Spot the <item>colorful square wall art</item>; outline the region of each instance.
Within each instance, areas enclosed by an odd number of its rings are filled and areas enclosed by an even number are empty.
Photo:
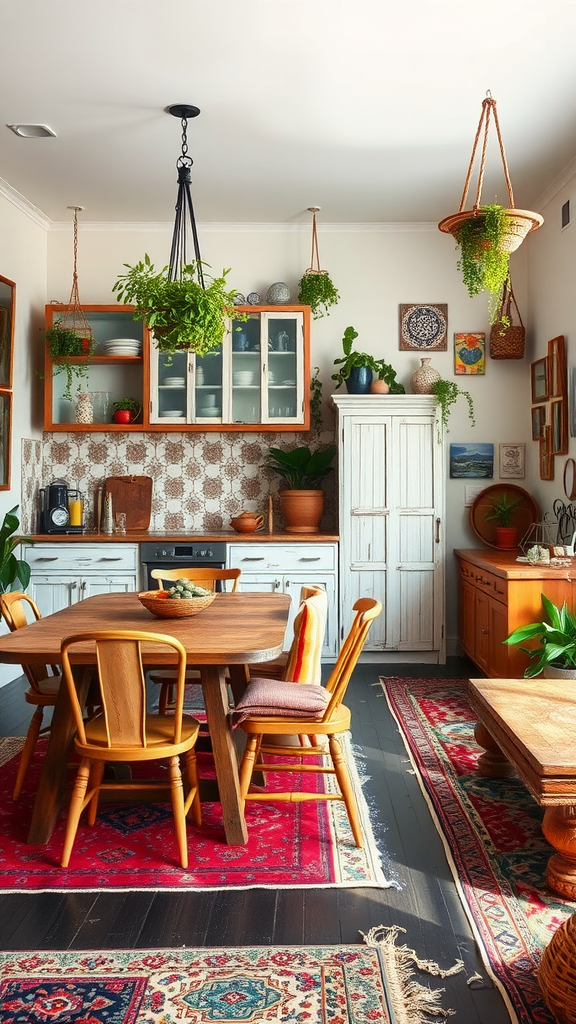
[[[450,443],[450,478],[476,478],[489,479],[493,478],[494,464],[494,445],[490,443]]]
[[[485,375],[485,334],[478,332],[454,333],[454,370],[456,375],[467,374]]]
[[[438,350],[447,351],[447,304],[400,304],[400,350],[423,352]]]

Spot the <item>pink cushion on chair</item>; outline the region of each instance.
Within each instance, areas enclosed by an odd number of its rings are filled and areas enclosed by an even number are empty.
[[[253,717],[273,717],[299,718],[311,721],[321,721],[330,699],[330,694],[322,686],[288,682],[271,679],[257,678],[248,685],[242,698],[231,713],[231,721],[234,728],[244,720]]]

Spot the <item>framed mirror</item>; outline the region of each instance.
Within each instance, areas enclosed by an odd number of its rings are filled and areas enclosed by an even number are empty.
[[[12,389],[14,320],[15,310],[15,283],[0,274],[0,389]]]
[[[0,491],[10,489],[11,434],[12,393],[7,391],[0,391]]]

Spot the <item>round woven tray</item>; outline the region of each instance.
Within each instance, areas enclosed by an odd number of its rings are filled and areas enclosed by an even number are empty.
[[[502,497],[505,492],[509,500],[514,501],[520,498],[520,503],[512,512],[511,525],[517,529],[518,541],[523,536],[531,525],[539,521],[540,515],[538,506],[531,494],[519,486],[507,481],[501,481],[500,483],[488,486],[476,497],[470,509],[470,522],[472,529],[476,535],[484,544],[496,548],[496,529],[498,525],[497,520],[485,518],[487,512],[491,511],[494,500]]]
[[[514,208],[510,208],[505,211],[508,216],[507,230],[502,239],[500,247],[502,251],[513,252],[518,248],[527,234],[541,226],[543,219],[539,214],[529,211],[521,210]],[[438,224],[439,230],[453,235],[457,241],[458,232],[462,224],[475,216],[482,217],[482,212],[476,213],[472,210],[460,212],[445,218]]]
[[[169,599],[168,591],[160,590],[139,593],[138,597],[144,607],[158,617],[163,618],[177,618],[193,616],[208,607],[214,600],[216,596],[213,592],[206,596],[187,599]]]
[[[564,922],[555,933],[543,953],[537,976],[547,1006],[560,1024],[567,1024],[576,1020],[576,921],[573,915]]]

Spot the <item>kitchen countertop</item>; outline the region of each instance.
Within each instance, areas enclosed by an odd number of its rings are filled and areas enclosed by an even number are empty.
[[[232,530],[207,533],[187,531],[173,533],[162,531],[132,531],[123,535],[115,534],[106,534],[88,531],[81,534],[32,534],[26,539],[35,543],[122,543],[167,542],[218,542],[235,543],[239,542],[258,543],[337,543],[340,535],[331,533],[316,533],[298,534],[281,531],[269,532],[265,530],[242,534]]]

